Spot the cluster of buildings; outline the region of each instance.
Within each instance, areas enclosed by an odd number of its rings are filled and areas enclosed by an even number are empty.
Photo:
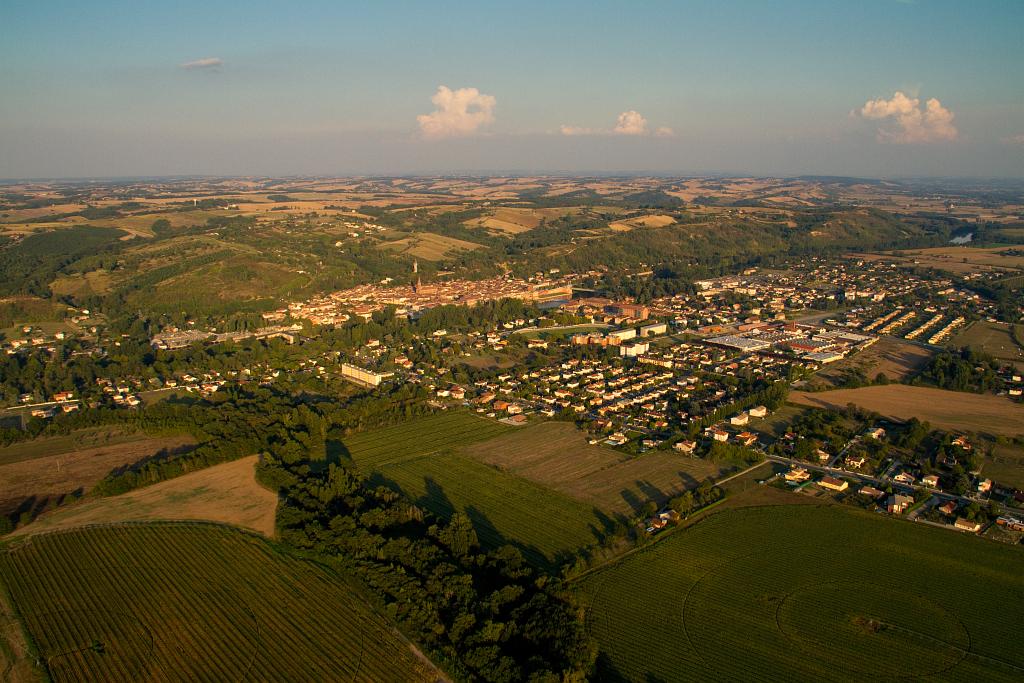
[[[331,325],[346,321],[355,316],[368,320],[374,312],[393,305],[397,314],[413,316],[434,307],[452,304],[471,306],[485,302],[508,298],[537,303],[549,302],[572,298],[572,282],[565,278],[554,279],[540,278],[525,280],[508,277],[498,277],[477,281],[455,279],[424,283],[416,276],[413,285],[393,285],[387,280],[381,283],[365,284],[302,302],[292,302],[286,309],[293,318],[309,319],[313,324]]]
[[[189,329],[182,330],[175,327],[171,327],[153,336],[150,341],[152,347],[162,350],[172,350],[186,347],[198,342],[203,343],[220,343],[228,341],[239,341],[250,338],[280,338],[290,343],[294,343],[298,332],[303,329],[301,324],[273,326],[233,332],[220,332]]]

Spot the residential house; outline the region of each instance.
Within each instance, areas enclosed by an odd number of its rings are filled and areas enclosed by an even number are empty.
[[[915,483],[916,479],[913,475],[906,471],[901,471],[893,477],[893,480],[898,483],[912,486]]]
[[[930,488],[939,488],[939,479],[938,475],[931,474],[922,478],[921,482],[923,486]]]
[[[845,491],[849,485],[847,481],[829,476],[824,476],[818,483],[819,486],[826,489],[839,492]]]
[[[761,418],[766,417],[768,413],[768,410],[765,406],[761,405],[749,409],[748,413],[750,417]]]
[[[894,494],[889,497],[886,502],[886,508],[889,513],[896,514],[902,514],[914,503],[914,499],[910,496],[899,494]]]
[[[800,467],[793,467],[785,476],[785,480],[792,482],[803,482],[808,480],[811,476],[809,471]]]
[[[673,445],[673,449],[684,453],[691,454],[694,452],[697,446],[697,441],[684,440],[678,442]]]
[[[955,521],[954,525],[957,529],[973,533],[977,533],[981,528],[981,524],[976,521],[966,519],[968,518],[960,517]]]

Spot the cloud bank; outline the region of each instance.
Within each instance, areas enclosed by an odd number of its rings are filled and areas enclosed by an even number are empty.
[[[651,133],[647,119],[635,110],[628,110],[618,115],[615,125],[609,130],[598,128],[590,128],[566,124],[561,125],[559,131],[563,136],[608,135],[641,136],[673,137],[674,133],[673,129],[665,126],[659,127]]]
[[[646,135],[648,132],[648,124],[646,119],[638,112],[634,110],[630,110],[620,114],[612,131],[613,133],[621,135]]]
[[[892,126],[879,128],[877,134],[878,141],[899,144],[913,144],[952,141],[958,139],[958,131],[953,122],[954,114],[943,106],[937,98],[929,98],[922,109],[919,98],[911,98],[900,91],[896,91],[891,99],[880,98],[866,102],[859,112],[863,118],[871,120],[892,120]]]
[[[496,98],[489,95],[481,94],[477,88],[460,88],[454,91],[442,84],[431,99],[436,108],[434,112],[416,116],[422,137],[429,139],[441,139],[451,137],[462,137],[476,134],[481,127],[493,122]]]
[[[186,62],[179,65],[179,67],[187,70],[208,69],[216,68],[223,65],[223,61],[221,58],[213,57],[207,57],[192,61]]]

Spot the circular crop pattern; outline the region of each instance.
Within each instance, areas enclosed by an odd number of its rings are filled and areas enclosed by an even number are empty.
[[[913,678],[933,675],[954,668],[970,651],[970,634],[958,618],[928,598],[903,592],[898,587],[859,582],[827,582],[802,586],[777,602],[776,623],[779,630],[795,647],[803,650],[807,656],[834,659],[843,670],[873,678]]]
[[[897,581],[874,580],[859,573],[856,564],[838,560],[835,548],[797,546],[768,550],[741,557],[707,571],[682,598],[680,614],[686,640],[707,668],[727,677],[752,674],[743,668],[757,660],[786,659],[796,672],[834,671],[835,678],[914,678],[933,675],[956,667],[971,651],[971,635],[958,617],[933,600],[901,589]]]

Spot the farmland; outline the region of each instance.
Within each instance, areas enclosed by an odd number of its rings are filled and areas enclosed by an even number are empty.
[[[910,376],[923,367],[932,355],[929,350],[916,344],[892,337],[882,337],[874,345],[838,362],[825,366],[816,374],[816,378],[833,382],[848,370],[859,369],[866,378],[873,379],[880,373],[885,375],[889,380],[900,381]]]
[[[190,473],[120,495],[89,500],[73,506],[56,510],[17,530],[16,534],[29,534],[89,525],[129,521],[179,520],[202,520],[226,523],[252,530],[267,536],[274,535],[277,496],[260,485],[255,478],[256,456],[250,456]]]
[[[472,458],[530,480],[597,507],[608,513],[630,515],[638,513],[649,499],[663,504],[666,499],[698,484],[704,479],[719,475],[719,467],[705,460],[693,458],[666,451],[654,451],[634,458],[606,447],[588,444],[583,434],[571,423],[550,422],[531,426],[485,441],[465,447],[463,452]]]
[[[385,681],[436,680],[437,674],[336,575],[323,568],[284,554],[258,538],[219,526],[192,524],[150,524],[99,527],[35,536],[28,542],[11,542],[0,555],[0,580],[22,619],[50,679],[57,681],[101,680],[114,681],[242,680],[361,680]]]
[[[842,408],[852,403],[887,417],[903,420],[914,417],[940,428],[998,435],[1014,436],[1024,432],[1024,404],[1016,403],[1005,397],[992,395],[950,391],[926,387],[893,384],[813,393],[793,392],[789,395],[789,401],[802,405],[821,407]]]
[[[982,351],[1000,361],[1013,363],[1018,369],[1024,370],[1024,349],[1015,340],[1010,326],[1005,324],[982,321],[977,321],[962,332],[954,339],[955,346],[969,346]]]
[[[1016,570],[1022,559],[1021,550],[920,525],[899,523],[835,506],[771,506],[723,511],[586,577],[576,585],[587,606],[588,627],[602,650],[600,677],[610,680],[874,680],[919,677],[941,680],[1019,680],[1024,671],[1024,646],[1016,636],[1016,620],[1006,610],[1024,601],[1024,590]]]
[[[857,256],[869,260],[882,260],[908,263],[962,274],[990,270],[1018,270],[1024,268],[1024,257],[1002,253],[1008,250],[1008,247],[982,248],[959,246],[948,246],[907,251],[901,251],[890,254],[857,254]]]
[[[1002,484],[1024,490],[1024,448],[1018,445],[996,444],[993,448],[991,454],[985,457],[982,468],[982,475]]]
[[[116,467],[134,463],[162,452],[180,452],[190,448],[194,441],[188,436],[160,437],[148,437],[143,434],[127,433],[114,429],[97,429],[78,432],[69,435],[28,441],[0,449],[0,479],[4,482],[0,496],[0,514],[27,513],[32,517],[48,505],[74,493],[84,493]]]
[[[381,248],[426,260],[433,261],[441,260],[455,253],[469,251],[480,248],[481,245],[472,242],[427,232],[423,232],[381,244]]]
[[[417,504],[446,519],[455,511],[464,511],[470,518],[482,543],[490,548],[511,544],[519,548],[530,561],[541,566],[553,566],[583,547],[595,543],[611,525],[611,520],[588,505],[523,478],[489,466],[458,452],[458,447],[488,439],[511,428],[464,413],[451,413],[412,421],[398,426],[364,433],[345,441],[345,446],[360,469],[381,483],[402,491]]]

